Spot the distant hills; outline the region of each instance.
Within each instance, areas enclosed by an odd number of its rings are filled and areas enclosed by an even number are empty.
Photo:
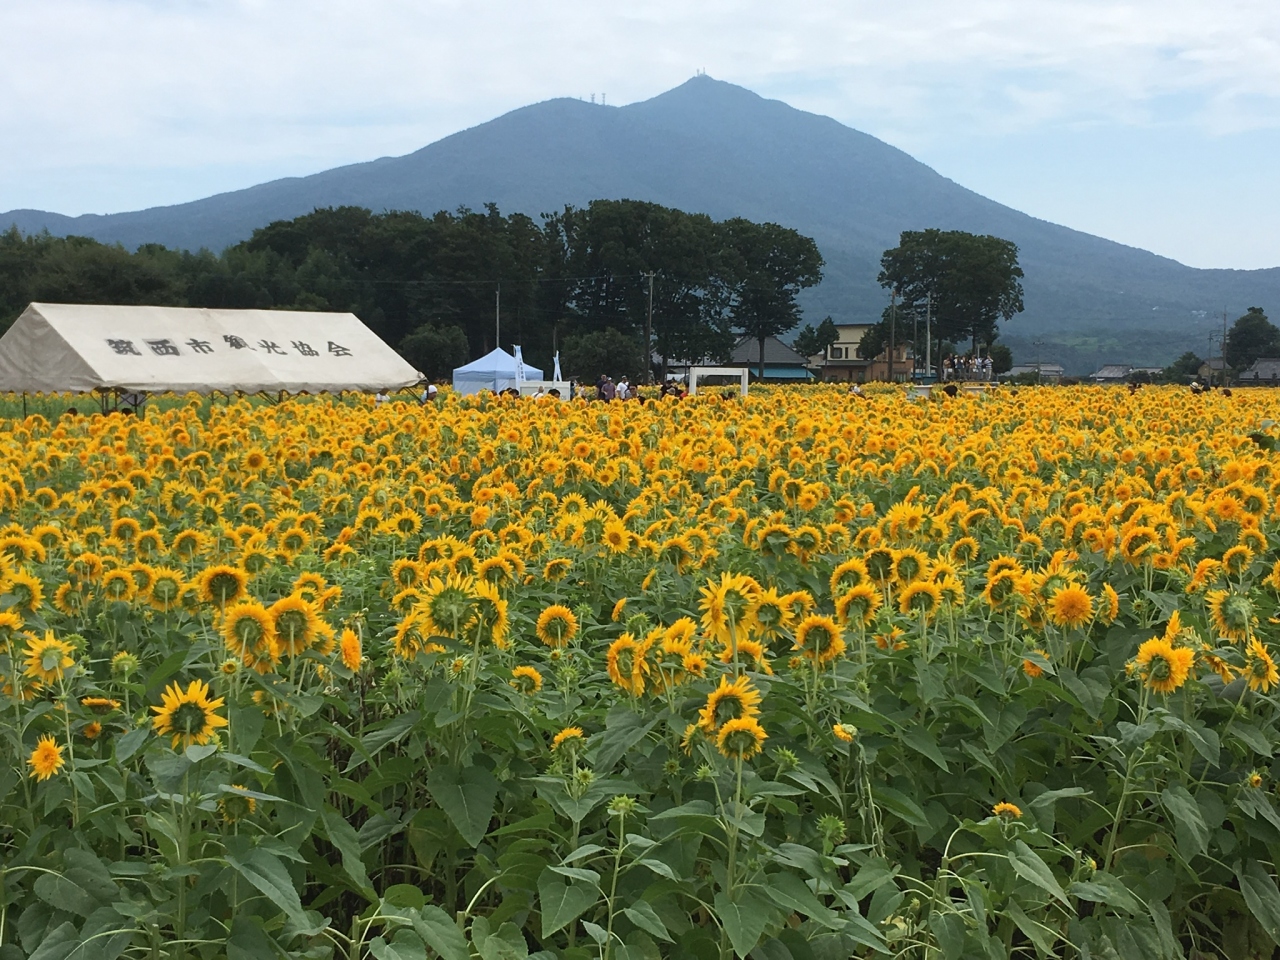
[[[1187,349],[1206,355],[1209,334],[1254,304],[1280,314],[1280,268],[1249,271],[1192,269],[1173,260],[1037,219],[985,198],[945,178],[893,146],[832,120],[768,100],[738,86],[699,76],[655,98],[619,108],[560,98],[529,106],[438,141],[411,154],[342,167],[306,177],[284,179],[183,204],[126,213],[72,217],[26,209],[0,214],[0,228],[82,235],[133,247],[150,241],[187,249],[221,248],[247,238],[255,228],[326,206],[349,204],[375,209],[411,209],[426,212],[495,202],[502,211],[538,214],[600,198],[647,200],[720,218],[739,216],[789,225],[817,239],[827,261],[826,280],[805,298],[807,319],[865,320],[879,317],[887,296],[875,282],[879,256],[904,230],[936,227],[994,234],[1018,243],[1025,272],[1026,311],[1004,327],[1003,338],[1020,361],[1055,360],[1079,374],[1107,361],[1163,365]]]

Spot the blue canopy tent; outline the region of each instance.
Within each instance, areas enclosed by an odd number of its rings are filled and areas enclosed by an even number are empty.
[[[475,394],[485,389],[496,392],[516,386],[516,359],[499,347],[486,355],[453,371],[453,386],[455,391],[464,395]],[[524,363],[524,380],[542,380],[543,370]]]

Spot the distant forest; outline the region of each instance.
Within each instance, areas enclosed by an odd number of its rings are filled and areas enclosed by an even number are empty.
[[[800,319],[795,295],[821,278],[822,257],[813,241],[788,228],[738,219],[720,221],[649,203],[599,200],[584,208],[568,207],[537,222],[523,214],[502,215],[495,206],[426,216],[410,212],[375,213],[356,207],[321,209],[297,219],[272,223],[221,254],[178,251],[146,244],[134,252],[81,237],[23,236],[15,229],[0,235],[0,330],[7,329],[29,302],[146,304],[219,308],[264,308],[352,312],[431,378],[496,346],[496,313],[500,312],[501,346],[522,345],[526,359],[549,370],[554,349],[560,349],[566,374],[594,377],[607,363],[610,373],[636,375],[643,367],[642,335],[648,314],[652,273],[652,332],[656,354],[668,358],[725,359],[739,333],[758,338],[790,331]]]

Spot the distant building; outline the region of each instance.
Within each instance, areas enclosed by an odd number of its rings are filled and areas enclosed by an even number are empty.
[[[823,381],[850,382],[865,382],[875,380],[887,380],[889,375],[887,349],[874,358],[862,356],[861,342],[865,334],[872,328],[873,324],[836,324],[840,337],[823,353],[809,358],[809,365]],[[894,380],[911,380],[911,366],[913,359],[909,344],[899,343],[895,345]]]
[[[1041,380],[1049,382],[1058,382],[1065,376],[1065,370],[1061,364],[1044,362],[1046,363],[1037,363],[1015,364],[1007,374],[1002,374],[1002,378],[1014,378],[1025,375],[1038,375]]]
[[[1106,364],[1088,378],[1096,383],[1108,384],[1121,383],[1125,382],[1134,369],[1133,365],[1123,364]]]
[[[776,337],[767,337],[764,344],[764,379],[782,381],[806,381],[812,378],[807,359],[788,346]],[[760,369],[760,343],[754,338],[744,337],[733,347],[730,365],[749,367],[752,377],[758,377]]]
[[[1254,361],[1251,367],[1241,373],[1237,378],[1240,383],[1255,385],[1280,385],[1280,359],[1272,358],[1261,358]]]
[[[1222,383],[1225,369],[1225,361],[1221,358],[1210,358],[1202,363],[1198,369],[1197,374],[1200,381],[1207,383],[1211,380],[1215,383]]]

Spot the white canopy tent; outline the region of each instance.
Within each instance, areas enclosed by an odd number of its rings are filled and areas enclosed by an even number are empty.
[[[498,391],[516,387],[516,358],[498,347],[487,355],[453,370],[453,386],[455,391],[463,395],[474,394],[484,390]],[[542,380],[543,370],[524,363],[524,380]]]
[[[264,310],[234,310],[137,306],[76,305],[32,303],[0,339],[0,390],[32,393],[81,392],[109,389],[141,393],[183,392],[308,393],[397,389],[418,383],[423,377],[352,314]]]

